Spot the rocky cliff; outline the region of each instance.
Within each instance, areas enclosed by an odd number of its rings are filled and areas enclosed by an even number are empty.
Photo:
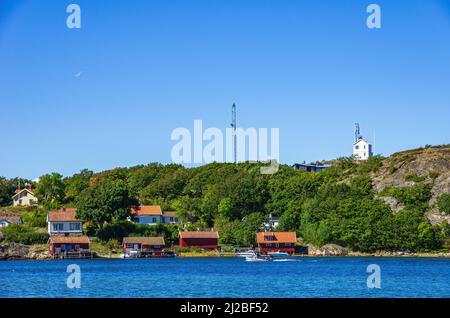
[[[404,207],[394,197],[383,195],[383,190],[389,187],[397,187],[401,188],[408,187],[412,187],[419,183],[425,184],[431,186],[431,197],[428,203],[429,208],[426,214],[431,223],[436,224],[446,220],[450,222],[450,215],[445,214],[437,208],[436,203],[437,199],[441,194],[450,194],[450,144],[445,146],[429,147],[417,149],[396,153],[383,160],[380,168],[370,174],[373,182],[374,189],[385,202],[390,205],[391,209],[395,212],[400,210]]]

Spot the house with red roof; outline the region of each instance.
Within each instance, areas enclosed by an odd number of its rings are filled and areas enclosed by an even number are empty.
[[[27,206],[36,205],[38,202],[38,200],[34,193],[32,187],[31,189],[31,185],[26,188],[22,189],[18,189],[16,190],[14,195],[12,196],[13,206]]]
[[[158,205],[143,205],[131,209],[131,214],[133,219],[137,221],[137,223],[142,224],[151,225],[155,225],[159,223],[162,223],[163,219],[163,214],[160,206]]]
[[[123,240],[122,245],[124,253],[137,252],[143,255],[154,256],[158,257],[162,256],[163,251],[165,244],[164,237],[124,237]]]
[[[297,241],[296,234],[295,232],[257,232],[257,242],[259,250],[263,253],[274,252],[280,251],[281,252],[286,252],[291,254],[295,252],[295,245]]]
[[[50,254],[56,258],[70,258],[71,256],[79,258],[93,257],[90,251],[90,239],[86,236],[51,236],[48,241],[49,249]]]
[[[82,225],[83,221],[77,218],[77,209],[73,208],[63,208],[57,211],[49,211],[47,215],[48,229],[48,233],[51,235],[66,235],[66,236],[71,234],[80,235],[82,234]]]
[[[190,247],[208,249],[217,249],[218,245],[218,241],[219,235],[217,231],[183,231],[179,233],[179,243],[180,247]]]

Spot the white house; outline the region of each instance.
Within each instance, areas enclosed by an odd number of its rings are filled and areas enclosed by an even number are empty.
[[[272,231],[276,229],[278,227],[279,223],[279,217],[274,217],[270,212],[268,221],[263,224],[263,227],[268,231]]]
[[[152,225],[156,225],[158,223],[162,223],[163,221],[163,216],[161,208],[159,205],[142,205],[144,206],[140,206],[133,208],[132,207],[131,214],[136,221],[140,224]]]
[[[82,234],[82,221],[76,217],[77,209],[71,208],[64,208],[57,211],[49,211],[47,215],[48,228],[48,232],[50,235],[61,234],[67,235],[70,234]]]
[[[21,190],[18,189],[12,198],[14,207],[15,206],[28,206],[37,204],[38,200],[37,198],[34,194],[31,188],[26,188]]]
[[[166,224],[174,224],[179,223],[179,219],[175,211],[163,211],[162,214],[162,222]]]
[[[372,145],[366,140],[362,137],[359,137],[357,141],[354,143],[353,148],[353,157],[357,160],[366,160],[371,157],[373,156],[372,147]]]
[[[0,228],[9,226],[11,224],[16,224],[20,225],[23,224],[23,221],[21,217],[19,216],[0,216]]]

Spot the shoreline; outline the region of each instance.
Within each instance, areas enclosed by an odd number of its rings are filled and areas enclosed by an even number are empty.
[[[440,253],[436,254],[430,253],[417,253],[398,255],[372,254],[351,253],[347,255],[295,255],[287,257],[288,258],[308,259],[309,258],[340,258],[344,259],[357,258],[380,258],[415,259],[450,259],[450,253]],[[163,257],[145,258],[148,259],[170,259],[172,258],[191,259],[210,258],[208,259],[231,258],[242,258],[232,255],[182,255],[175,257]],[[0,259],[0,262],[21,261],[51,261],[72,260],[76,260],[74,259],[65,259],[43,258],[36,259],[34,258],[22,258],[13,257],[5,259]],[[102,256],[86,259],[76,259],[77,260],[123,260],[118,256]]]

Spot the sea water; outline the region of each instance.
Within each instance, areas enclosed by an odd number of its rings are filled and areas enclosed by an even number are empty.
[[[450,259],[388,258],[295,258],[288,261],[248,262],[241,258],[168,258],[163,259],[90,260],[26,261],[8,261],[0,262],[0,297],[251,297],[296,297],[450,297]],[[78,264],[80,271],[80,288],[68,288],[74,284],[66,284],[70,275],[66,270],[70,264]],[[380,288],[369,288],[374,284],[368,284],[369,277],[373,273],[366,271],[371,264],[379,265],[380,272]]]

